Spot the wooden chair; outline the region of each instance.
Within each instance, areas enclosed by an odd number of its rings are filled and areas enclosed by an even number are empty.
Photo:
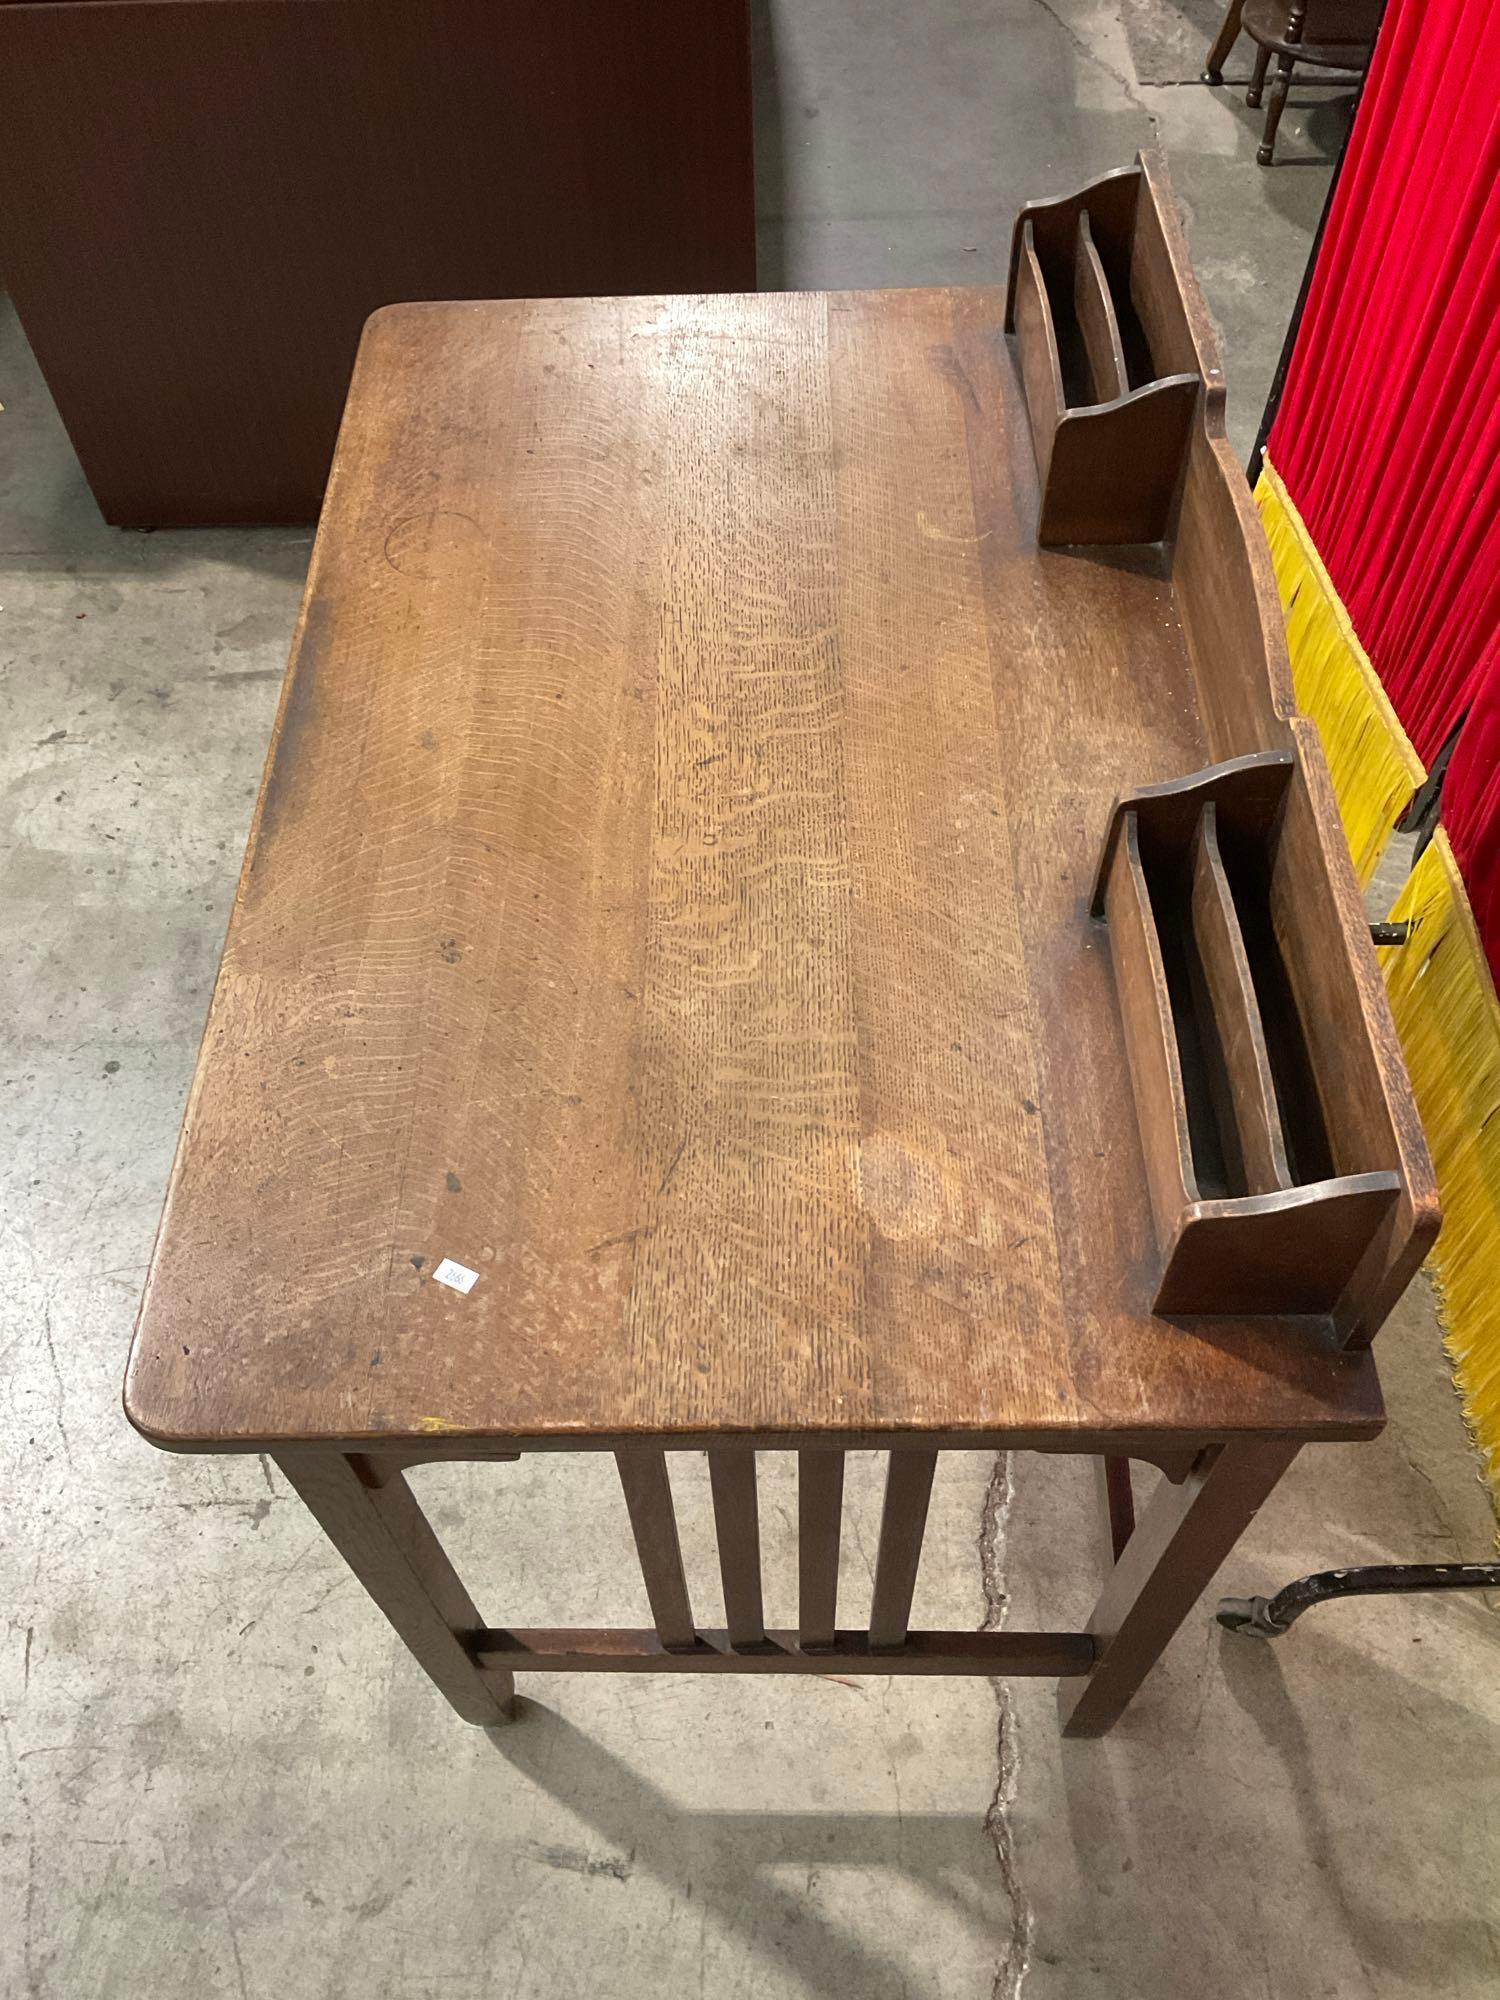
[[[1296,62],[1363,75],[1372,54],[1381,12],[1380,0],[1231,0],[1223,24],[1207,58],[1202,78],[1215,86],[1223,82],[1223,66],[1242,28],[1258,46],[1246,103],[1251,108],[1259,108],[1271,55],[1277,58],[1257,161],[1264,166],[1272,162],[1275,138]]]

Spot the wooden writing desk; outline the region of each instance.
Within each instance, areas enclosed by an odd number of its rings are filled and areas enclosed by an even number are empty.
[[[503,1715],[516,1668],[960,1672],[1064,1675],[1072,1732],[1106,1729],[1301,1443],[1373,1436],[1383,1418],[1368,1338],[1436,1226],[1429,1174],[1314,735],[1292,712],[1270,568],[1222,434],[1220,377],[1166,199],[1150,168],[1114,177],[1095,203],[1129,212],[1140,320],[1202,378],[1173,539],[1166,546],[1038,550],[1039,482],[1021,377],[1005,335],[1005,295],[988,290],[409,305],[378,313],[364,336],[264,785],[129,1368],[128,1414],[169,1449],[271,1452],[454,1707],[475,1722]],[[1128,1045],[1121,920],[1089,913],[1115,799],[1221,759],[1272,753],[1290,776],[1280,835],[1317,924],[1315,987],[1288,961],[1311,1044],[1346,1051],[1325,1096],[1335,1169],[1393,1182],[1392,1207],[1330,1309],[1157,1315],[1163,1261],[1140,1053]],[[401,1478],[414,1461],[596,1449],[616,1452],[656,1626],[640,1633],[487,1629]],[[933,1462],[941,1447],[1070,1451],[1102,1460],[1117,1561],[1086,1634],[908,1632]],[[801,1452],[800,1631],[763,1631],[754,1449]],[[843,1450],[888,1447],[890,1470],[869,1630],[835,1628]],[[694,1630],[663,1453],[709,1451],[729,1630]],[[1132,1534],[1127,1458],[1169,1475]],[[465,1293],[434,1277],[445,1259],[478,1276]]]

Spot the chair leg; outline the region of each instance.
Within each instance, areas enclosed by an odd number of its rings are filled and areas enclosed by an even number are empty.
[[[1281,53],[1277,60],[1277,70],[1271,81],[1270,94],[1262,140],[1257,150],[1257,160],[1261,165],[1271,164],[1273,157],[1275,136],[1285,104],[1294,66],[1294,58]]]
[[[1240,31],[1244,0],[1230,0],[1223,22],[1205,61],[1202,80],[1217,85],[1223,82],[1223,64],[1228,59]]]
[[[1246,100],[1247,108],[1258,109],[1261,104],[1263,87],[1271,53],[1268,48],[1257,45],[1251,81],[1247,89]]]

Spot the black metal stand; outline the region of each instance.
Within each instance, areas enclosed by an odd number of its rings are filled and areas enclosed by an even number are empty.
[[[1427,777],[1414,795],[1405,812],[1395,825],[1398,832],[1416,834],[1417,838],[1412,857],[1412,866],[1425,850],[1439,824],[1443,783],[1468,711],[1466,710],[1453,727],[1433,763]]]
[[[1319,1603],[1356,1596],[1463,1590],[1500,1590],[1500,1563],[1370,1565],[1318,1573],[1294,1581],[1272,1597],[1221,1598],[1216,1621],[1228,1630],[1269,1639],[1281,1636],[1302,1613]]]

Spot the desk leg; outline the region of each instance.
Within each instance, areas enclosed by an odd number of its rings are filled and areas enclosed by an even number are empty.
[[[474,1724],[489,1725],[509,1720],[514,1679],[507,1672],[480,1670],[466,1635],[481,1630],[483,1621],[400,1471],[382,1467],[379,1461],[361,1454],[278,1455],[278,1466],[420,1664],[460,1716]]]
[[[1296,1454],[1295,1443],[1230,1443],[1203,1451],[1180,1486],[1163,1479],[1113,1568],[1087,1628],[1096,1645],[1095,1663],[1087,1677],[1063,1682],[1059,1698],[1064,1734],[1073,1738],[1103,1735],[1117,1719],[1172,1636]]]

